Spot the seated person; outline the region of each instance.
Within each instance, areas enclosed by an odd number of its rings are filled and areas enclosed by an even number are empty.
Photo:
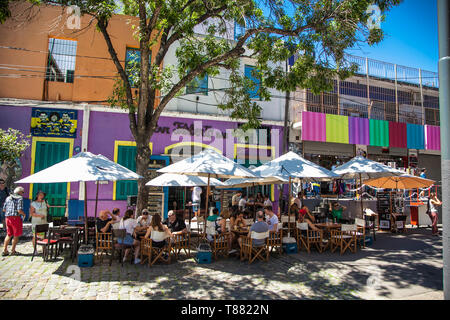
[[[257,210],[260,209],[262,209],[264,206],[264,198],[261,192],[258,192],[256,197],[255,199],[255,203]]]
[[[314,231],[319,231],[321,230],[314,225],[315,221],[315,218],[306,206],[303,206],[301,210],[300,208],[299,215],[297,221],[300,223],[308,223],[309,230],[310,229]],[[302,234],[303,232],[305,230],[302,230]]]
[[[265,195],[264,198],[264,204],[263,202],[264,207],[271,206],[273,205],[269,198],[269,195]]]
[[[251,227],[249,231],[248,235],[250,238],[253,231],[259,233],[263,233],[268,231],[269,230],[269,226],[264,220],[264,215],[263,211],[258,211],[256,215],[257,219],[257,223],[256,221]],[[262,246],[266,243],[264,239],[253,239],[252,241],[252,245],[256,247],[258,246]],[[238,242],[240,247],[242,247],[242,241],[239,237]]]
[[[176,234],[187,233],[187,229],[186,226],[185,221],[181,219],[175,214],[173,210],[168,211],[168,218],[162,223],[168,227],[172,234]]]
[[[138,227],[137,225],[136,231],[146,231],[149,226],[150,226],[152,218],[149,214],[148,210],[143,208],[142,215],[138,217],[137,221]]]
[[[171,232],[167,226],[162,224],[161,221],[161,215],[157,214],[153,216],[151,223],[152,224],[148,227],[147,232],[144,237],[144,238],[148,239],[151,238],[151,234],[154,229],[154,231],[165,232],[167,236],[168,237],[172,237],[172,236]],[[159,248],[163,248],[167,243],[167,241],[166,240],[160,241],[156,241],[152,240],[152,246]]]
[[[226,232],[226,219],[222,219],[222,218],[219,214],[219,210],[216,208],[214,208],[213,211],[213,215],[209,216],[207,219],[207,221],[211,221],[215,223],[215,230],[217,234],[221,234],[222,232]],[[207,234],[207,238],[209,241],[213,241],[214,239],[213,235],[209,234]]]
[[[295,220],[299,219],[298,218],[299,212],[299,208],[296,202],[295,201],[292,205],[291,203],[290,211],[290,215],[295,215]]]
[[[340,222],[342,219],[342,213],[347,209],[346,207],[341,205],[336,201],[331,205],[330,203],[330,210],[335,222]]]
[[[112,224],[116,223],[117,222],[117,218],[108,210],[102,210],[99,214],[99,216],[96,221],[97,231],[103,233],[111,233],[112,231]]]
[[[120,220],[120,209],[118,208],[114,208],[112,211],[112,215],[116,217],[116,221],[119,222]]]
[[[121,239],[119,237],[118,242],[120,244],[131,245],[135,247],[135,256],[134,263],[136,264],[140,263],[139,254],[140,245],[140,241],[134,239],[135,234],[135,230],[137,226],[137,221],[133,217],[133,210],[129,209],[125,212],[124,216],[120,222],[119,227],[121,229],[126,229],[126,234],[125,238]],[[123,260],[125,261],[129,252],[132,249],[126,248]]]
[[[276,232],[278,231],[278,225],[279,221],[277,215],[276,216],[272,210],[272,206],[267,206],[264,210],[264,211],[266,215],[266,220],[269,226],[269,231]]]
[[[230,221],[230,226],[232,230],[236,230],[239,228],[245,228],[247,227],[246,223],[244,219],[244,214],[243,212],[239,212],[231,216]]]

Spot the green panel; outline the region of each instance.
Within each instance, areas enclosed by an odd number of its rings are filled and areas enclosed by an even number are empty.
[[[389,122],[384,120],[380,120],[370,119],[370,145],[372,146],[389,147]]]
[[[326,141],[329,142],[338,143],[349,144],[349,126],[348,117],[344,116],[336,115],[326,114]]]
[[[51,142],[46,142],[38,141],[36,144],[35,167],[35,173],[36,173],[53,165],[69,158],[70,145],[69,143]],[[50,206],[66,206],[67,188],[67,183],[50,183],[48,184],[34,184],[33,189],[33,199],[35,198],[36,194],[39,190],[43,190],[47,195],[46,197]],[[63,217],[65,213],[65,208],[50,208],[49,215],[56,217]]]
[[[136,172],[136,146],[118,146],[118,163],[123,166],[135,172]],[[137,181],[117,181],[116,188],[116,200],[126,200],[128,195],[137,195]]]

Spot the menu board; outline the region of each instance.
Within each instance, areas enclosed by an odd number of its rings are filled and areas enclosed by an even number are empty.
[[[231,210],[231,208],[229,208],[229,203],[231,203],[232,198],[236,191],[228,191],[224,190],[223,193],[223,199],[222,203],[223,209],[227,209]]]
[[[150,214],[153,215],[158,214],[162,216],[160,217],[163,217],[164,211],[164,193],[158,193],[150,192],[148,198],[147,208]]]

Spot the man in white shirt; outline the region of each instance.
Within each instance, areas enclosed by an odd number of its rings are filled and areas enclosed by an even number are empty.
[[[195,186],[197,187],[193,187],[192,192],[192,199],[193,211],[195,216],[198,216],[200,212],[201,196],[202,191],[201,187]]]
[[[278,230],[278,222],[279,224],[278,218],[274,213],[272,210],[272,206],[268,206],[264,209],[266,216],[267,222],[269,226],[269,231],[277,232]]]
[[[139,231],[146,230],[151,223],[152,217],[149,213],[147,209],[145,209],[142,211],[142,215],[138,217],[137,222],[137,226],[136,231]]]
[[[243,196],[239,201],[239,209],[241,212],[244,211],[244,210],[246,206],[247,200],[246,201],[247,197],[248,196]]]
[[[267,195],[263,198],[265,199],[264,203],[264,207],[271,206],[273,205],[271,201],[270,200],[268,195]]]

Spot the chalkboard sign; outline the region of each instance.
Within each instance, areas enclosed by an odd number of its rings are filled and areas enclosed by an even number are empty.
[[[213,195],[213,201],[220,201],[221,197],[221,190],[215,189],[214,188]]]
[[[156,193],[150,192],[148,198],[147,208],[150,214],[153,215],[158,214],[162,216],[160,217],[163,217],[164,211],[164,193]]]
[[[229,208],[229,203],[231,203],[232,198],[235,192],[236,191],[225,191],[224,189],[223,194],[223,201],[222,206],[223,204],[223,209],[226,209],[231,210],[231,208]]]

